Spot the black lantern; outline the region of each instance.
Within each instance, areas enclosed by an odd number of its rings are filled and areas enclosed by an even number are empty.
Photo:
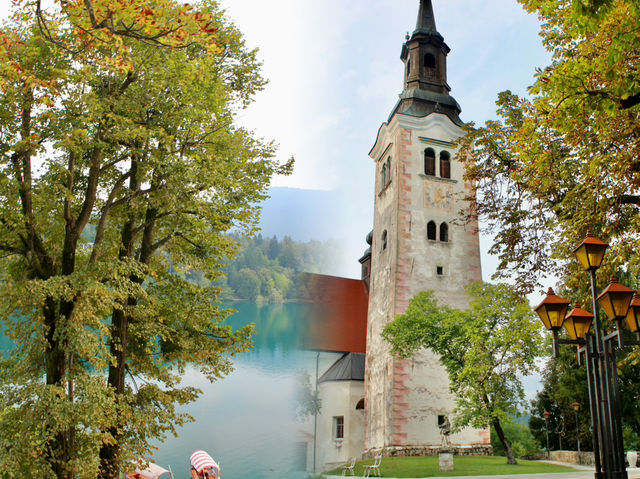
[[[600,266],[603,260],[606,250],[609,245],[591,235],[591,233],[588,233],[585,239],[573,252],[585,270],[597,270]]]
[[[582,340],[589,331],[594,317],[591,313],[581,308],[579,303],[576,303],[574,309],[565,317],[564,326],[572,340]]]
[[[535,310],[540,317],[546,329],[554,331],[561,329],[565,318],[569,303],[570,302],[556,295],[551,287],[549,289],[546,297],[543,301]]]

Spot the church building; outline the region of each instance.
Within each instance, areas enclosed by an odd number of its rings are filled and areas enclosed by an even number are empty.
[[[382,124],[369,155],[376,164],[373,229],[367,238],[370,247],[362,258],[362,281],[318,276],[313,280],[323,291],[333,290],[332,294],[317,294],[333,304],[327,317],[332,317],[323,333],[311,334],[325,343],[311,348],[343,354],[334,362],[328,361],[319,374],[319,389],[323,407],[317,419],[314,457],[321,470],[357,457],[435,454],[441,444],[439,425],[453,418],[455,403],[450,391],[447,374],[437,355],[426,349],[408,360],[398,360],[391,355],[390,346],[382,337],[382,331],[389,322],[405,312],[412,298],[422,291],[433,290],[439,302],[462,310],[469,306],[464,287],[481,279],[478,223],[460,221],[459,211],[472,211],[473,205],[468,199],[473,193],[473,186],[464,180],[463,165],[456,161],[455,141],[463,135],[460,107],[451,94],[447,79],[447,59],[450,49],[437,29],[431,0],[421,0],[415,30],[405,38],[400,57],[404,65],[404,88],[387,121]],[[450,442],[458,454],[491,454],[489,431],[469,428],[451,435]],[[346,284],[352,293],[338,294]],[[355,312],[353,304],[361,305]]]

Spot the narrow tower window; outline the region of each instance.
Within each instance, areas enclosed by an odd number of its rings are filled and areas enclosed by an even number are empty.
[[[442,178],[451,178],[450,165],[450,154],[446,151],[442,151],[440,154],[440,173]]]
[[[436,224],[434,221],[430,221],[427,226],[427,239],[435,241],[436,239],[436,228],[437,230]]]
[[[435,176],[436,172],[435,152],[432,148],[427,148],[424,153],[425,159],[424,158],[425,166],[425,174],[431,176]]]
[[[386,162],[387,176],[385,186],[391,183],[391,157],[389,157]]]
[[[382,235],[381,241],[382,243],[382,251],[386,250],[387,246],[387,231],[385,230]]]
[[[448,231],[448,227],[447,223],[442,223],[440,226],[440,241],[443,242],[448,242],[448,236],[449,238]]]
[[[411,60],[408,60],[407,63],[407,74],[408,76],[411,72]]]
[[[381,175],[381,183],[380,190],[383,190],[385,187],[387,183],[387,166],[385,162],[382,166]]]

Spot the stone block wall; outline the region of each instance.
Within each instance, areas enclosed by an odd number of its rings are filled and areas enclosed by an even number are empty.
[[[580,457],[578,458],[578,451],[561,451],[551,451],[548,456],[546,452],[542,452],[534,455],[522,457],[526,460],[544,460],[548,459],[554,461],[562,462],[572,464],[579,464],[587,466],[595,466],[594,452],[580,452]]]
[[[442,447],[439,446],[404,446],[400,447],[390,447],[370,449],[365,453],[364,458],[373,458],[377,455],[381,455],[384,457],[402,457],[425,456],[437,456]],[[487,444],[476,444],[478,445],[458,446],[452,445],[449,449],[453,450],[456,456],[470,456],[474,455],[483,456],[488,456],[493,455],[493,450],[491,445]]]

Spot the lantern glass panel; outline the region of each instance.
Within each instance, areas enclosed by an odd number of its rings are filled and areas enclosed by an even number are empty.
[[[638,307],[631,307],[628,312],[625,320],[629,328],[632,332],[636,333],[640,331],[640,312]]]
[[[615,319],[615,315],[613,307],[610,300],[610,296],[606,295],[598,300],[598,302],[600,305],[604,310],[608,318],[613,319]]]
[[[563,324],[567,309],[566,305],[563,307],[554,305],[554,307],[547,307],[551,329],[556,329],[556,330],[561,328]]]
[[[536,310],[536,311],[544,325],[547,330],[551,330],[551,326],[549,316],[548,317],[547,309],[545,305],[543,305],[537,309]]]
[[[626,294],[625,292],[620,294],[612,294],[611,300],[614,307],[615,311],[616,318],[625,317],[627,314],[632,298],[633,293]]]
[[[577,258],[585,270],[598,269],[602,263],[607,246],[588,244],[583,244],[574,252]]]
[[[585,335],[589,332],[592,322],[593,318],[584,317],[578,316],[570,316],[565,319],[564,326],[572,340],[584,339]]]

